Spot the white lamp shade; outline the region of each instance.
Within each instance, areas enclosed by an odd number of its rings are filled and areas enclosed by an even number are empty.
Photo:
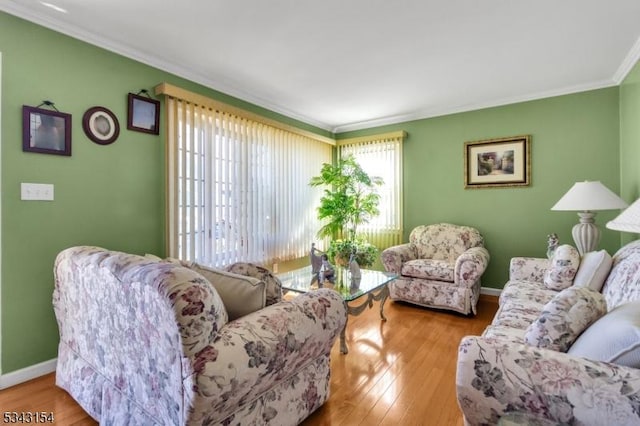
[[[573,211],[586,211],[609,210],[626,208],[628,204],[599,181],[576,182],[572,187],[550,210]]]
[[[638,199],[618,216],[614,219],[606,224],[606,227],[613,230],[635,233],[640,233],[640,199]]]

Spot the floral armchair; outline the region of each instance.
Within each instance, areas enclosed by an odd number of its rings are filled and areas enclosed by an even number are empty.
[[[488,264],[490,256],[484,245],[484,238],[475,228],[445,223],[418,226],[411,232],[408,243],[388,248],[382,252],[382,262],[386,270],[398,274],[398,278],[389,284],[390,299],[403,301],[427,307],[452,310],[465,314],[476,313],[476,307],[480,292],[480,279]]]
[[[56,384],[68,392],[100,424],[131,425],[297,425],[328,399],[330,367],[329,358],[332,346],[346,322],[346,308],[339,294],[327,288],[300,295],[290,301],[277,301],[281,293],[278,281],[267,270],[246,263],[230,266],[237,274],[199,266],[83,246],[66,249],[57,256],[54,268],[55,282],[53,305],[60,332]],[[232,287],[239,287],[240,304],[232,308],[230,297]],[[245,305],[255,305],[259,309],[248,313]]]

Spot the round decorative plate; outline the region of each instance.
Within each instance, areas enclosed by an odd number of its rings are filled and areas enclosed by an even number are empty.
[[[103,107],[96,106],[87,110],[83,116],[83,129],[88,138],[94,142],[101,145],[107,145],[113,143],[119,135],[120,128],[119,123],[115,115],[109,110]]]

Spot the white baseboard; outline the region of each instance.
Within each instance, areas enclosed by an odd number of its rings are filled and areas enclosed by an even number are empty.
[[[57,363],[57,358],[55,358],[50,360],[34,365],[9,373],[0,376],[0,390],[5,389],[10,387],[30,380],[55,371]]]
[[[481,294],[499,297],[501,293],[502,289],[493,288],[487,287],[481,287],[480,295]]]

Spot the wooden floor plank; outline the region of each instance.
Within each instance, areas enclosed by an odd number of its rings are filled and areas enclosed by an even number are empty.
[[[332,349],[330,399],[304,422],[305,426],[326,425],[342,426],[359,425],[447,425],[461,426],[463,422],[455,397],[455,373],[458,343],[464,335],[479,334],[489,324],[497,309],[497,298],[482,295],[478,308],[478,314],[470,317],[445,311],[427,309],[401,303],[386,302],[385,311],[388,321],[381,322],[378,303],[357,317],[350,317],[347,332],[348,355],[340,354],[338,341]],[[57,424],[64,425],[83,426],[96,424],[65,391],[55,386],[55,374],[49,374],[0,392],[0,408],[4,411],[38,411],[53,412]]]

